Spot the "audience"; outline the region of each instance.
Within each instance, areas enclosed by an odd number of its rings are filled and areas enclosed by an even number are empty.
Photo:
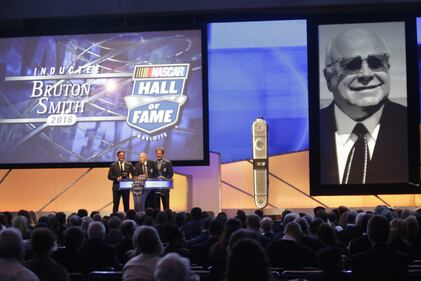
[[[269,266],[285,269],[299,269],[308,268],[321,269],[321,274],[309,276],[308,280],[349,280],[351,273],[354,280],[407,280],[409,264],[414,260],[421,258],[421,211],[392,209],[385,206],[378,206],[372,210],[352,210],[344,206],[329,210],[319,207],[314,209],[314,216],[303,213],[295,213],[290,210],[284,210],[281,216],[265,216],[263,209],[247,215],[243,210],[238,210],[233,220],[224,211],[217,214],[192,207],[191,212],[160,211],[150,208],[138,214],[133,210],[102,216],[98,211],[88,214],[87,210],[81,209],[67,216],[61,212],[37,217],[37,213],[21,210],[16,213],[0,212],[0,280],[69,280],[67,272],[87,274],[94,270],[122,270],[123,280],[196,280],[190,269],[203,269],[202,277],[210,281],[237,280],[262,280],[271,279]],[[247,265],[254,260],[261,270]],[[16,279],[15,270],[21,276]]]

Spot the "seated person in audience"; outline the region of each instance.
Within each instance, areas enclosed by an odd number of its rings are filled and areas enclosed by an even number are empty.
[[[261,222],[261,226],[262,234],[268,241],[275,239],[275,235],[273,229],[273,222],[271,218],[269,217],[264,217]]]
[[[369,250],[371,248],[371,244],[368,238],[367,231],[367,227],[369,219],[374,215],[370,213],[365,213],[361,219],[360,224],[359,224],[362,231],[363,235],[357,238],[351,240],[349,244],[349,256],[351,257],[358,253]]]
[[[69,273],[88,273],[88,262],[84,256],[81,251],[83,244],[85,236],[83,231],[80,227],[72,226],[67,229],[64,233],[64,248],[60,248],[54,252],[52,256],[54,260],[66,268]]]
[[[347,211],[341,216],[344,216],[345,225],[343,225],[343,230],[338,232],[337,237],[342,244],[346,246],[348,245],[351,240],[356,238],[362,236],[362,232],[360,228],[356,223],[357,212],[353,211]]]
[[[209,227],[211,220],[208,218],[206,218],[201,220],[201,233],[195,237],[189,240],[187,240],[185,244],[187,248],[189,248],[195,245],[205,242],[209,239]]]
[[[322,248],[325,246],[319,239],[315,238],[309,236],[309,225],[306,219],[302,218],[303,217],[299,217],[294,220],[294,221],[300,225],[302,232],[301,243],[306,246],[310,248],[316,253]]]
[[[39,281],[38,277],[31,271],[21,264],[24,254],[24,246],[20,231],[14,228],[8,228],[0,231],[0,280],[5,281]]]
[[[301,240],[302,234],[301,228],[299,224],[295,222],[290,222],[285,226],[284,235],[281,239],[273,241],[267,245],[267,249],[270,262],[272,267],[281,267],[291,269],[299,269],[303,267],[313,267],[317,266],[317,262],[315,254],[310,248],[306,246],[301,244]]]
[[[327,223],[323,223],[319,225],[318,232],[318,238],[327,248],[327,246],[334,247],[342,249],[345,254],[346,250],[345,252],[345,246],[337,239],[336,232],[334,228],[334,226],[332,226]]]
[[[229,219],[226,223],[222,233],[220,237],[216,243],[212,247],[209,254],[208,261],[210,267],[211,265],[210,276],[211,280],[216,281],[222,280],[224,275],[227,256],[227,249],[229,240],[231,236],[236,230],[241,229],[242,225],[241,221],[237,219]]]
[[[197,264],[207,268],[208,264],[208,258],[211,247],[217,242],[224,228],[223,224],[218,220],[212,220],[209,225],[209,237],[207,241],[194,245],[189,247],[190,253],[190,259],[193,264]]]
[[[195,276],[190,269],[190,263],[188,259],[180,256],[176,253],[170,253],[159,260],[156,267],[154,275],[156,281],[192,281],[199,280],[198,276]]]
[[[390,230],[389,222],[383,215],[375,215],[368,221],[368,237],[372,245],[372,249],[357,254],[352,257],[352,264],[351,262],[353,280],[363,281],[367,280],[398,281],[408,280],[408,266],[409,260],[407,256],[394,250],[389,248],[386,243],[388,239]]]
[[[225,276],[224,281],[255,281],[257,280],[262,281],[270,281],[272,278],[270,271],[269,261],[266,252],[257,240],[249,238],[241,238],[230,247],[228,256]]]
[[[134,251],[134,257],[127,262],[123,269],[123,281],[154,281],[154,274],[159,258],[163,251],[163,247],[157,231],[153,227],[147,226],[140,226],[135,232],[133,237]]]
[[[102,222],[93,222],[89,224],[87,235],[88,233],[88,240],[85,246],[83,247],[82,252],[88,262],[89,271],[101,270],[105,270],[113,268],[116,268],[118,264],[116,258],[115,252],[113,247],[107,245],[104,241],[105,231],[105,227]]]
[[[408,256],[412,262],[414,255],[413,250],[407,239],[408,235],[408,227],[406,223],[403,219],[393,219],[390,223],[389,246],[390,248],[400,252]]]
[[[183,235],[182,231],[179,230],[176,225],[172,224],[166,224],[163,230],[165,238],[166,236],[168,245],[166,246],[164,250],[164,254],[172,253],[173,252],[177,253],[182,256],[187,257],[189,257],[189,249],[185,248],[184,243]]]
[[[202,222],[201,220],[202,212],[201,208],[197,207],[193,207],[191,211],[191,220],[188,222],[182,227],[186,240],[189,240],[201,234],[202,230]]]
[[[318,262],[320,269],[321,267],[322,272],[309,277],[307,281],[351,281],[351,276],[343,272],[344,268],[344,262],[342,258],[342,253],[340,249],[331,247],[326,247],[322,249],[317,253]]]
[[[168,220],[167,213],[163,211],[161,211],[157,214],[156,219],[155,228],[157,231],[160,237],[162,243],[167,243],[167,237],[164,236],[164,232],[163,231],[164,227],[168,224]]]
[[[120,264],[125,264],[129,259],[129,252],[133,250],[133,244],[132,240],[134,232],[136,229],[136,225],[134,221],[127,219],[121,223],[120,228],[123,238],[115,247],[118,260]]]
[[[408,242],[410,243],[414,253],[414,258],[418,260],[421,259],[421,238],[419,234],[419,227],[418,222],[415,216],[411,215],[405,218],[405,220],[408,226]]]
[[[251,231],[257,233],[255,234],[259,237],[259,241],[263,247],[267,247],[265,246],[271,241],[262,235],[264,234],[261,233],[261,219],[258,215],[254,214],[247,216],[246,225],[247,229]]]
[[[33,253],[34,258],[29,260],[25,262],[25,266],[37,275],[40,281],[65,281],[69,280],[68,274],[65,268],[61,265],[57,263],[50,257],[54,248],[56,247],[56,243],[55,238],[53,233],[50,229],[46,228],[38,228],[33,230],[31,236],[31,249]]]
[[[104,241],[106,244],[111,246],[116,244],[120,242],[123,238],[119,228],[120,228],[121,220],[118,216],[113,216],[109,219],[108,226],[109,229],[105,236]]]

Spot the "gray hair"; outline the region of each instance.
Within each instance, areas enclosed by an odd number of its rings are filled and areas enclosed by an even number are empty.
[[[96,239],[103,240],[103,239],[105,235],[105,227],[102,222],[95,221],[95,222],[90,223],[88,227],[88,239]]]
[[[163,247],[159,236],[155,228],[148,226],[142,226],[137,228],[133,236],[133,245],[135,250],[134,254],[137,255],[144,253],[145,254],[150,254],[160,256],[163,251]]]
[[[176,253],[170,253],[165,256],[158,261],[157,266],[155,270],[154,276],[157,281],[190,281],[191,277],[190,264],[188,259],[180,256]]]
[[[0,234],[0,258],[6,258],[4,259],[15,258],[21,260],[23,259],[24,251],[24,246],[21,234],[19,230],[15,228],[8,228],[6,229],[1,231]]]

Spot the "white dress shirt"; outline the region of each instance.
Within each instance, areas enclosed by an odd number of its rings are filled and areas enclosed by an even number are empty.
[[[383,110],[383,106],[376,112],[362,122],[358,122],[352,119],[347,115],[335,104],[334,109],[336,124],[337,131],[335,133],[335,139],[337,156],[338,172],[339,180],[342,185],[343,176],[349,153],[357,140],[358,136],[352,132],[357,123],[362,123],[366,128],[368,132],[366,136],[368,143],[369,157],[370,161],[373,155],[373,154],[377,139],[380,128],[380,120]]]

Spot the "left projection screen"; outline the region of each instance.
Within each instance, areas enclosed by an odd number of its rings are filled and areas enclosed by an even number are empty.
[[[117,151],[124,150],[128,161],[137,161],[140,151],[153,155],[156,147],[165,147],[166,157],[176,162],[197,164],[206,163],[208,153],[207,136],[207,105],[204,90],[202,28],[186,30],[156,31],[129,33],[114,33],[6,38],[0,38],[0,167],[42,167],[105,166],[115,159]]]

